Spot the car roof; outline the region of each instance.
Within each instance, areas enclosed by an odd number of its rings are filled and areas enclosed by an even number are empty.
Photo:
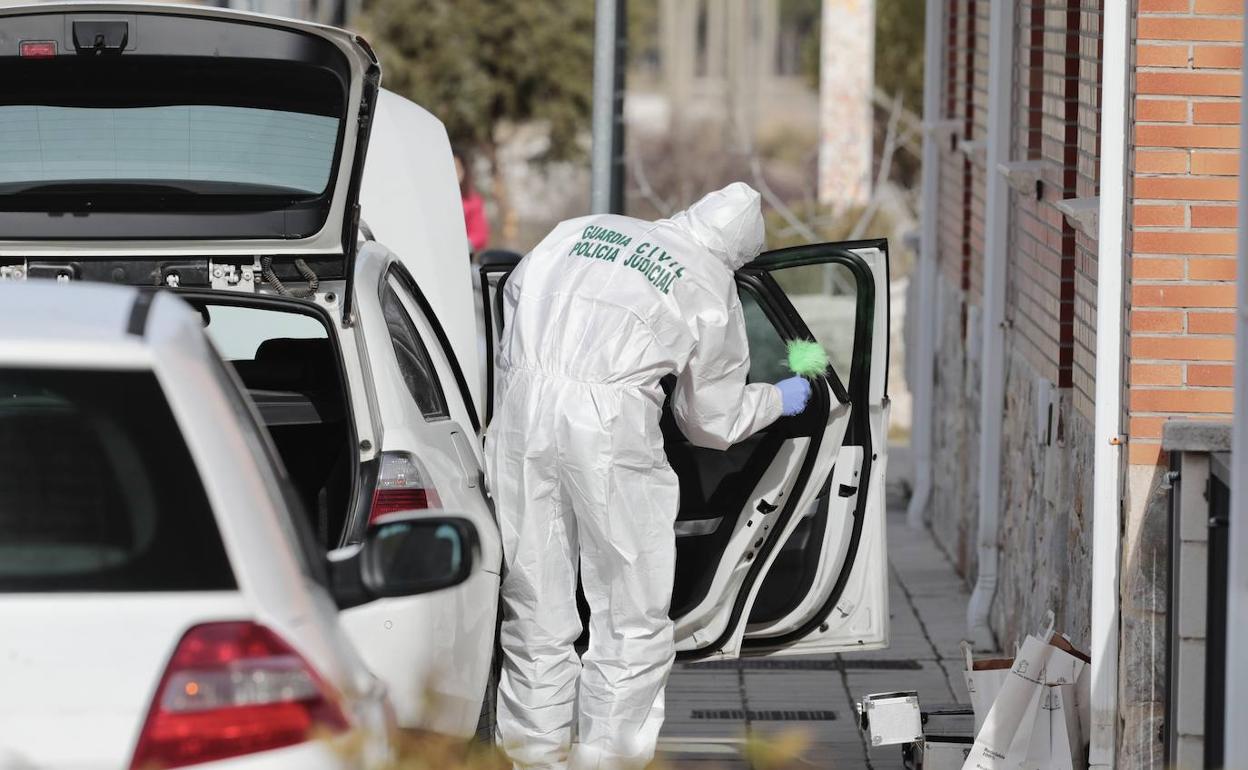
[[[144,367],[151,366],[153,341],[185,334],[198,327],[198,316],[182,302],[166,292],[103,284],[61,283],[49,280],[32,279],[0,283],[0,365],[23,362],[35,365]]]

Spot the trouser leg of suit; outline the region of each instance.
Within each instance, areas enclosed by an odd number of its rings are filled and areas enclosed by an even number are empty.
[[[641,768],[653,758],[664,713],[664,689],[674,658],[673,624],[669,618],[675,563],[674,523],[679,503],[677,478],[666,462],[656,417],[616,420],[623,433],[610,437],[609,464],[564,464],[565,487],[576,510],[581,553],[581,579],[591,610],[589,647],[583,658],[579,696],[578,738],[572,753],[571,769]],[[625,393],[622,418],[631,413]],[[595,457],[592,451],[583,451],[577,457]]]
[[[575,703],[580,664],[573,646],[582,630],[575,599],[578,554],[576,525],[572,509],[560,492],[554,447],[543,445],[549,433],[523,419],[491,427],[491,482],[503,538],[505,569],[501,591],[503,618],[499,638],[503,654],[498,703],[497,726],[499,742],[518,768],[566,768],[575,718]],[[513,385],[508,397],[531,401],[542,407],[540,395],[515,392],[523,385]]]

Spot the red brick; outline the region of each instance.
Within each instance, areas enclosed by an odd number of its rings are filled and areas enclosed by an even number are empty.
[[[1189,333],[1210,334],[1234,334],[1236,318],[1234,312],[1187,312],[1187,326]]]
[[[1233,257],[1226,259],[1193,259],[1188,261],[1188,279],[1204,281],[1234,281],[1236,276],[1236,261]],[[1235,233],[1229,233],[1228,236],[1234,238]]]
[[[1187,122],[1189,115],[1189,102],[1181,100],[1151,99],[1136,99],[1136,120],[1146,122],[1164,122],[1183,123]]]
[[[1133,417],[1129,419],[1128,427],[1130,439],[1161,439],[1163,428],[1167,418],[1161,417]]]
[[[1140,173],[1188,173],[1188,153],[1181,151],[1160,151],[1140,149],[1135,154],[1135,172]]]
[[[1134,411],[1184,413],[1228,413],[1232,412],[1233,392],[1229,390],[1143,390],[1132,388],[1130,395],[1130,408]]]
[[[1193,205],[1191,209],[1191,227],[1236,227],[1238,223],[1237,218],[1237,206],[1205,206]]]
[[[1233,366],[1227,365],[1193,365],[1187,366],[1187,385],[1197,386],[1228,387],[1233,386]]]
[[[1128,463],[1134,465],[1164,465],[1164,457],[1160,443],[1156,442],[1130,442],[1127,447]]]
[[[1185,207],[1180,205],[1134,205],[1132,221],[1135,227],[1161,226],[1166,227],[1180,227],[1186,224]]]
[[[1237,247],[1236,233],[1230,232],[1162,232],[1145,230],[1135,232],[1133,238],[1133,251],[1142,254],[1180,254],[1227,255],[1236,253]]]
[[[1130,327],[1132,332],[1176,333],[1183,331],[1183,312],[1143,311],[1134,309],[1131,314],[1131,322]]]
[[[1184,276],[1184,265],[1182,259],[1148,258],[1137,258],[1132,259],[1132,275],[1134,279],[1143,280],[1182,280]]]
[[[1138,146],[1167,147],[1219,148],[1234,148],[1239,146],[1239,129],[1237,125],[1233,127],[1210,126],[1136,125],[1136,141]]]
[[[1196,124],[1233,124],[1238,125],[1240,120],[1240,105],[1238,101],[1228,101],[1224,102],[1198,102],[1193,105],[1193,119]]]
[[[1145,364],[1138,364],[1132,363],[1130,367],[1130,382],[1133,386],[1140,385],[1172,385],[1176,386],[1182,384],[1182,366],[1177,364],[1167,365]],[[1133,428],[1132,435],[1137,435]]]
[[[1142,13],[1189,13],[1191,10],[1191,0],[1139,0],[1139,11]]]
[[[1195,0],[1195,11],[1199,14],[1242,14],[1244,7],[1241,0]]]
[[[1242,41],[1242,24],[1237,20],[1208,19],[1185,17],[1163,17],[1141,16],[1137,23],[1137,37],[1141,40],[1157,40],[1232,41]]]
[[[1189,47],[1185,45],[1138,45],[1137,50],[1137,66],[1180,67],[1188,67],[1190,63]]]
[[[1236,179],[1209,179],[1187,178],[1146,177],[1135,180],[1135,199],[1233,201],[1238,199],[1238,187]]]
[[[1237,176],[1239,171],[1239,158],[1238,153],[1193,152],[1192,157],[1192,164],[1191,173],[1196,174],[1231,176]]]
[[[1133,336],[1130,347],[1132,360],[1214,361],[1233,361],[1234,340],[1230,338],[1162,337]]]
[[[1173,307],[1206,308],[1236,307],[1235,285],[1216,285],[1204,286],[1182,285],[1169,286],[1165,285],[1134,285],[1132,289],[1132,305],[1139,307]]]
[[[1231,74],[1194,72],[1139,72],[1136,76],[1138,93],[1145,94],[1184,96],[1238,96],[1240,91],[1240,76]]]
[[[1242,48],[1238,46],[1221,46],[1199,45],[1195,47],[1193,63],[1196,68],[1210,68],[1239,69],[1242,64]],[[1183,65],[1170,65],[1174,66],[1185,66]]]

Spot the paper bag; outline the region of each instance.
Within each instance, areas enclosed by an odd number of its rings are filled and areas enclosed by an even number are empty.
[[[1008,766],[1007,755],[1017,738],[1020,749],[1027,746],[1036,717],[1027,718],[1037,712],[1040,689],[1044,684],[1044,671],[1050,654],[1055,648],[1047,642],[1051,632],[1051,624],[1043,637],[1031,635],[1026,638],[981,727],[978,731],[972,750],[963,766],[963,770],[1002,770]]]
[[[1017,765],[1021,770],[1086,770],[1086,763],[1076,706],[1074,683],[1043,686],[1025,758]]]
[[[973,660],[970,643],[964,641],[961,646],[965,657],[966,667],[964,678],[974,716],[974,735],[978,734],[989,711],[1013,665],[1014,658],[992,658]]]

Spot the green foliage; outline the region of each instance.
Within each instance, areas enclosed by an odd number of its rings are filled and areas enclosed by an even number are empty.
[[[921,110],[923,91],[925,4],[914,0],[876,0],[875,78],[877,86],[890,95],[900,94],[905,105],[916,112]]]
[[[493,149],[500,124],[545,121],[550,126],[550,158],[574,157],[579,150],[578,135],[587,128],[591,107],[593,32],[593,0],[366,0],[360,25],[381,58],[384,86],[409,98],[436,114],[445,124],[453,141]]]
[[[799,36],[799,66],[805,80],[813,87],[818,88],[820,73],[820,45],[822,6],[822,0],[780,0],[780,21],[782,28],[789,28],[795,30]]]

